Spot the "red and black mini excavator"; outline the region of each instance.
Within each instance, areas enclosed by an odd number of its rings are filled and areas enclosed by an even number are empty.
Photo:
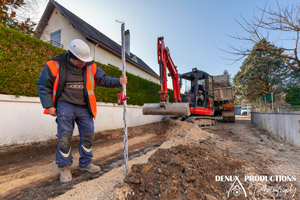
[[[198,68],[193,68],[191,72],[182,74],[178,74],[177,68],[172,61],[169,50],[164,44],[164,38],[159,36],[157,44],[158,60],[160,71],[160,75],[161,91],[159,91],[160,97],[160,103],[143,104],[143,115],[171,115],[183,121],[187,121],[197,123],[200,127],[214,126],[216,123],[216,117],[214,117],[214,88],[213,77],[207,73],[197,69]],[[169,97],[167,87],[167,68],[169,72],[168,74],[172,79],[173,87],[174,103],[169,103]],[[184,82],[185,90],[182,86]],[[180,91],[183,91],[182,95]]]

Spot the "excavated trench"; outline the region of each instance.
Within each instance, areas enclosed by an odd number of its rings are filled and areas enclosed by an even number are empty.
[[[104,159],[104,162],[99,160],[94,160],[94,162],[100,165],[101,169],[101,173],[92,173],[82,172],[78,170],[72,170],[72,174],[73,178],[72,182],[64,184],[59,183],[58,177],[36,183],[33,184],[30,188],[26,189],[20,191],[20,188],[12,190],[10,195],[5,198],[13,200],[17,199],[24,200],[41,199],[45,199],[54,198],[66,192],[71,189],[76,185],[82,182],[92,180],[97,178],[110,171],[115,168],[120,167],[124,162],[123,152],[119,151],[115,156],[109,156],[109,158]],[[129,152],[128,159],[131,160],[144,154],[160,146],[159,142],[156,144],[142,148],[131,147],[133,150]]]
[[[123,153],[123,129],[105,131],[95,135],[93,147],[94,157],[93,163],[101,166],[101,173],[94,174],[81,172],[74,166],[72,169],[73,181],[64,185],[59,182],[59,171],[54,163],[57,141],[55,139],[44,142],[38,142],[29,144],[0,147],[0,199],[44,199],[56,197],[64,193],[72,188],[79,183],[97,178],[113,169],[122,165],[124,161]],[[167,121],[166,122],[154,123],[136,127],[128,128],[129,144],[128,148],[129,154],[129,160],[146,153],[160,146],[162,142],[167,138],[164,136],[166,129],[170,129],[171,123]],[[72,143],[73,155],[78,155],[79,136],[73,136]],[[73,160],[75,166],[78,160],[75,156]]]
[[[266,132],[255,128],[248,119],[237,119],[236,123],[218,123],[216,127],[203,130],[194,124],[172,120],[135,127],[128,129],[129,137],[129,160],[130,170],[128,176],[124,178],[123,157],[123,129],[102,132],[95,136],[93,149],[94,155],[94,163],[101,166],[101,172],[94,174],[78,171],[78,137],[73,137],[72,142],[74,162],[72,168],[73,182],[62,185],[59,181],[59,171],[54,163],[57,140],[27,145],[19,145],[0,148],[0,199],[102,199],[185,199],[228,199],[227,193],[233,183],[227,182],[220,182],[215,180],[216,175],[238,175],[242,177],[249,174],[264,175],[293,175],[297,177],[297,181],[291,183],[277,182],[264,184],[267,189],[286,188],[286,195],[281,191],[255,191],[252,183],[241,181],[247,192],[248,199],[300,199],[299,193],[300,161],[298,157],[300,148],[291,145],[278,138],[274,137]],[[242,196],[231,196],[230,199],[243,199]]]

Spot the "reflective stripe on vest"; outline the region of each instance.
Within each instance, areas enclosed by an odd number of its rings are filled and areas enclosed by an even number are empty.
[[[59,65],[58,61],[51,61],[53,60],[50,61],[46,63],[48,66],[52,74],[55,79],[55,81],[53,87],[53,92],[52,96],[53,100],[53,105],[55,105],[55,99],[58,85],[59,77]],[[44,114],[50,114],[47,111],[47,109],[44,109]]]
[[[96,65],[95,63],[91,64],[93,65],[87,66],[86,75],[86,86],[88,94],[89,102],[90,102],[90,106],[92,113],[94,117],[95,118],[96,118],[97,112],[96,98],[94,92],[95,83],[94,78],[97,70]]]

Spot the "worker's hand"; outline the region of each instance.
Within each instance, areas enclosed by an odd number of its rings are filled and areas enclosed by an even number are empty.
[[[125,77],[121,76],[120,79],[120,85],[127,84],[127,77]]]
[[[57,115],[56,110],[56,108],[54,107],[49,107],[51,108],[47,108],[47,111],[50,115],[55,116]]]

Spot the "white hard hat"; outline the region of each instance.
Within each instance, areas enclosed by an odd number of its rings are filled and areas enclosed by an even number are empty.
[[[83,41],[79,39],[75,39],[71,41],[68,47],[68,50],[73,54],[80,60],[85,62],[89,62],[92,61],[92,57],[90,55],[90,49],[88,45]]]

